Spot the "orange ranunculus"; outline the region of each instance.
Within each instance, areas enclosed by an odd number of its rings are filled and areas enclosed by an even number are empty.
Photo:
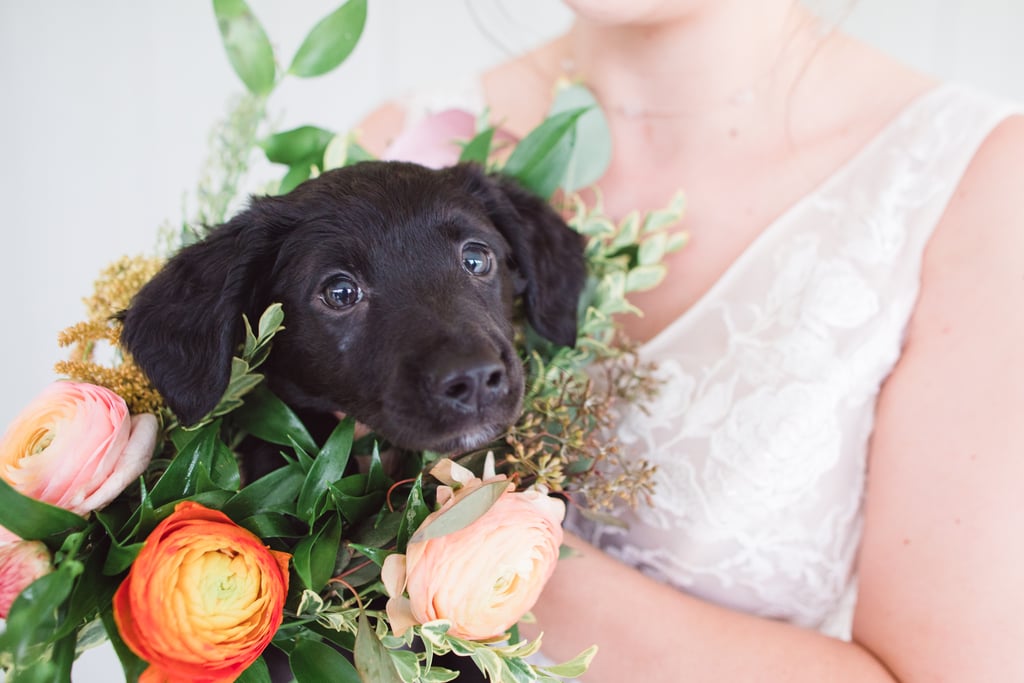
[[[501,636],[533,607],[556,565],[563,536],[561,525],[565,510],[563,502],[535,489],[516,493],[511,483],[486,513],[459,531],[421,541],[410,541],[405,555],[388,555],[382,568],[382,579],[389,596],[387,610],[393,631],[399,635],[412,625],[442,619],[450,621],[449,635],[471,640],[485,640]],[[452,506],[483,485],[505,478],[486,471],[484,481],[476,478],[464,468],[445,459],[432,472],[450,484],[460,484],[458,491],[444,485],[437,490],[441,508],[424,519],[414,538],[443,516]]]
[[[143,682],[206,682],[233,681],[263,653],[283,619],[283,609],[288,587],[289,554],[268,549],[258,537],[233,522],[224,514],[188,500],[177,505],[174,512],[153,530],[116,594],[113,603],[115,620],[125,644],[151,665],[139,680]]]
[[[143,472],[151,459],[158,435],[158,420],[150,413],[130,417],[126,402],[110,389],[86,383],[63,381],[51,384],[16,417],[0,440],[0,477],[22,494],[82,515],[105,506]],[[13,541],[17,537],[0,526],[0,541]]]
[[[39,541],[18,541],[0,544],[0,618],[6,618],[14,601],[22,591],[37,579],[52,571],[51,556],[45,544]]]

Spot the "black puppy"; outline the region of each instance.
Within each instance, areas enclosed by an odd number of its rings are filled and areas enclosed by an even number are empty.
[[[527,319],[538,334],[561,345],[575,343],[577,302],[585,277],[581,240],[546,203],[503,176],[486,174],[476,165],[463,164],[438,171],[400,162],[366,162],[325,173],[283,196],[255,198],[248,209],[212,231],[206,240],[182,249],[136,296],[123,316],[122,342],[184,425],[194,424],[214,407],[227,387],[232,357],[242,339],[242,313],[254,320],[272,301],[284,304],[285,325],[264,368],[270,388],[302,416],[349,414],[399,447],[447,452],[468,449],[490,441],[519,417],[523,393],[523,370],[512,344],[514,300],[521,294]]]

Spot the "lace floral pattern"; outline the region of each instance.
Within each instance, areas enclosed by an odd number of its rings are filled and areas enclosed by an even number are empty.
[[[853,159],[768,228],[694,307],[641,349],[642,357],[655,361],[664,383],[656,403],[622,415],[618,436],[629,451],[658,465],[654,505],[619,512],[629,529],[595,525],[575,514],[566,524],[617,557],[661,581],[719,604],[849,638],[856,593],[855,558],[859,541],[867,448],[879,388],[899,357],[903,335],[917,295],[923,249],[970,160],[992,128],[1019,108],[958,85],[946,84],[916,100]],[[484,98],[477,80],[416,93],[407,102],[410,120],[454,106],[482,111]]]
[[[644,359],[656,361],[665,384],[659,398],[644,411],[633,409],[622,415],[618,434],[628,451],[659,466],[653,505],[621,513],[629,529],[594,525],[576,516],[569,524],[596,544],[654,577],[693,594],[741,610],[848,637],[855,596],[855,557],[861,531],[861,509],[867,448],[878,390],[899,357],[904,331],[916,299],[924,246],[980,141],[1011,109],[963,88],[947,84],[919,98],[846,165],[772,225],[749,248],[699,303],[640,350]]]

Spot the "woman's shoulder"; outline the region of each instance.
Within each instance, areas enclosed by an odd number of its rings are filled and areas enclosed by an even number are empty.
[[[1011,297],[1005,304],[1013,308],[1024,294],[1019,287],[1024,269],[1024,202],[1020,201],[1024,171],[1024,106],[1013,113],[1008,113],[988,132],[970,161],[937,227],[926,255],[924,279],[925,286],[974,287],[1000,276],[1007,278],[1005,285],[1018,289],[989,288],[992,298]]]

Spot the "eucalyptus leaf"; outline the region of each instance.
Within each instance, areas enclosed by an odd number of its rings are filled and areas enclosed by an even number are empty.
[[[561,112],[547,118],[518,143],[502,170],[505,174],[515,178],[525,187],[543,198],[549,198],[562,182],[570,162],[575,134],[575,123],[587,111],[586,107]]]
[[[288,72],[300,77],[313,77],[326,74],[341,64],[353,51],[365,27],[367,8],[367,0],[350,0],[316,24],[306,37],[295,55]]]
[[[289,654],[289,661],[296,683],[323,683],[327,681],[334,683],[369,683],[362,679],[353,664],[335,648],[320,641],[307,638],[299,638]]]
[[[581,84],[576,83],[560,88],[557,93],[549,115],[582,108],[586,111],[580,116],[575,125],[575,143],[572,148],[562,187],[567,192],[575,191],[589,186],[597,182],[604,174],[610,164],[612,152],[612,144],[610,131],[606,117],[592,92]]]
[[[368,620],[365,614],[360,614],[354,652],[355,666],[364,681],[371,681],[375,683],[403,683],[389,652],[383,645],[374,630],[370,628]]]
[[[25,540],[43,540],[73,530],[84,529],[88,523],[83,517],[58,507],[31,498],[20,493],[8,484],[4,479],[0,477],[0,525]]]
[[[503,494],[508,487],[508,482],[503,480],[483,484],[475,490],[467,494],[460,500],[438,516],[424,529],[419,529],[412,537],[410,542],[420,542],[439,537],[456,532],[472,524],[485,514]]]
[[[273,89],[275,82],[275,61],[272,47],[262,26],[244,0],[213,0],[213,7],[224,46],[230,63],[249,91],[256,95],[266,95]]]

